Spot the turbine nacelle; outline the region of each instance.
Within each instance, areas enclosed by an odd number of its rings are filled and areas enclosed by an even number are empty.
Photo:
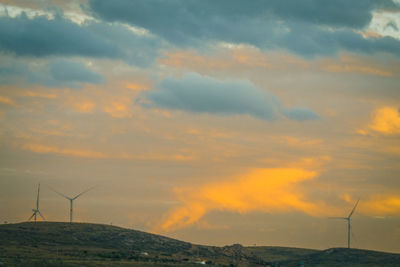
[[[77,199],[79,197],[89,191],[95,188],[96,187],[92,187],[80,193],[74,197],[70,197],[63,194],[50,187],[49,187],[50,189],[59,195],[68,200],[69,200],[70,204],[70,223],[74,222],[73,221],[73,201]]]
[[[349,214],[348,217],[328,217],[331,219],[342,219],[347,221],[348,227],[348,248],[350,248],[350,240],[351,224],[351,217],[354,213],[358,204],[360,199],[358,199],[355,205]]]
[[[39,209],[39,204],[40,188],[40,182],[38,185],[37,199],[36,202],[36,209],[32,209],[33,213],[29,219],[27,220],[30,221],[33,217],[35,222],[36,222],[37,218],[37,214],[39,214],[39,215],[43,220],[44,222],[45,220],[45,219],[43,215],[41,213]]]

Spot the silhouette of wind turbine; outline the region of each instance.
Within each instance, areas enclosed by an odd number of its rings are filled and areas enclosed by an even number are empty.
[[[63,197],[70,201],[70,223],[74,222],[73,221],[73,201],[75,200],[82,195],[87,192],[95,188],[96,187],[92,187],[80,193],[74,197],[69,197],[57,191],[50,187],[51,190]]]
[[[40,182],[38,185],[37,199],[36,204],[36,209],[32,209],[33,213],[29,219],[27,220],[30,221],[33,217],[35,222],[37,221],[37,214],[39,214],[41,218],[42,218],[44,222],[45,220],[45,219],[43,215],[41,213],[39,209],[39,203],[40,187]]]
[[[355,205],[352,210],[348,216],[349,217],[330,217],[330,219],[340,219],[347,220],[348,226],[348,248],[350,248],[350,243],[351,227],[351,217],[355,211],[356,208],[358,204],[360,199],[358,199]]]

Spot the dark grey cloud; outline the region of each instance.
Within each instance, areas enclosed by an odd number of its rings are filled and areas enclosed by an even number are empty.
[[[24,14],[15,18],[7,17],[0,17],[0,51],[19,56],[41,57],[46,56],[79,56],[101,58],[110,58],[123,60],[130,64],[144,66],[148,65],[156,59],[160,44],[163,43],[155,37],[141,36],[135,34],[125,26],[120,24],[111,24],[99,22],[90,22],[79,25],[61,17],[57,16],[51,20],[45,16],[29,18]]]
[[[84,26],[80,26],[57,16],[53,21],[44,16],[37,17],[30,19],[24,14],[15,18],[7,17],[0,17],[0,50],[13,53],[19,56],[35,56],[39,57],[52,55],[73,56],[110,57],[116,57],[119,52],[117,48],[114,44],[95,34],[90,31]]]
[[[220,41],[251,44],[263,49],[285,49],[306,56],[333,54],[342,49],[357,52],[367,53],[374,52],[385,52],[400,55],[399,50],[400,42],[392,38],[385,40],[378,38],[372,38],[366,39],[354,31],[364,28],[371,20],[373,10],[387,8],[398,8],[391,0],[373,1],[374,0],[356,1],[340,0],[336,1],[320,0],[306,0],[302,1],[292,0],[272,0],[268,1],[260,0],[245,1],[233,0],[172,0],[168,1],[158,0],[138,0],[134,1],[124,0],[109,1],[105,0],[90,0],[89,4],[93,13],[99,18],[109,21],[118,21],[145,28],[173,44],[180,46],[201,46],[207,41]]]
[[[287,118],[299,121],[303,121],[307,120],[318,119],[319,117],[316,113],[308,108],[304,107],[295,107],[291,108],[285,108],[281,110],[282,114],[284,114]]]
[[[120,59],[128,63],[143,67],[147,66],[153,62],[154,62],[158,55],[160,48],[162,47],[166,48],[167,44],[157,37],[151,36],[134,34],[127,26],[119,24],[97,23],[92,23],[87,25],[88,30],[100,36],[115,45],[120,52]]]
[[[13,62],[12,64],[0,66],[0,84],[12,84],[19,83],[22,81],[29,84],[30,83],[41,85],[48,87],[63,87],[80,88],[83,83],[101,84],[104,80],[103,76],[90,70],[82,64],[78,62],[62,59],[52,59],[49,63],[42,66],[34,66],[28,62]]]
[[[318,27],[310,27],[304,24],[299,23],[290,25],[290,33],[280,34],[275,40],[278,45],[290,51],[304,56],[325,55],[332,55],[341,50],[345,50],[357,53],[371,54],[379,52],[384,52],[400,56],[400,41],[391,37],[373,38],[365,38],[360,34],[358,34],[351,30],[345,29],[341,29],[334,31],[328,31],[325,29]]]
[[[77,62],[66,60],[59,59],[51,61],[50,66],[50,73],[54,80],[62,82],[68,82],[89,83],[99,83],[103,82],[103,77],[100,75],[86,68],[84,65]]]
[[[367,25],[370,21],[372,17],[371,12],[376,9],[383,8],[397,8],[395,4],[390,0],[383,0],[379,1],[371,0],[356,1],[340,0],[333,1],[327,0],[305,0],[301,1],[295,0],[254,0],[245,2],[241,0],[171,0],[167,1],[163,0],[116,0],[112,1],[104,0],[90,0],[89,3],[92,10],[107,20],[116,20],[128,22],[147,28],[153,29],[157,32],[165,29],[171,26],[180,31],[185,31],[185,29],[197,29],[194,33],[198,33],[202,23],[219,18],[231,22],[237,19],[256,17],[273,17],[288,20],[300,21],[339,27],[361,28]],[[190,22],[186,25],[184,22]]]
[[[372,11],[378,9],[390,9],[399,8],[390,0],[378,1],[374,0],[350,1],[346,0],[337,0],[333,1],[329,0],[304,0],[300,1],[296,0],[274,0],[270,1],[261,1],[263,6],[267,6],[266,9],[270,9],[272,13],[285,20],[290,20],[299,21],[322,25],[333,27],[346,27],[356,29],[360,29],[368,25],[372,18]]]
[[[186,74],[182,79],[177,79],[173,77],[169,77],[163,80],[157,88],[151,91],[142,93],[139,101],[146,106],[154,106],[171,109],[182,110],[198,113],[206,113],[226,115],[245,114],[266,120],[273,120],[282,115],[290,119],[299,120],[306,120],[319,118],[312,110],[305,108],[283,108],[278,98],[259,88],[258,88],[248,81],[238,80],[226,80],[222,81],[209,77],[202,76],[194,73]]]

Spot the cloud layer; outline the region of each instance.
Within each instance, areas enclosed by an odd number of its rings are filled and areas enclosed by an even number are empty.
[[[21,79],[25,82],[41,85],[48,87],[66,87],[79,88],[84,83],[98,84],[103,82],[103,76],[94,72],[81,63],[74,61],[56,58],[51,60],[46,64],[30,64],[24,61],[18,62],[14,62],[11,64],[0,66],[0,84],[9,84],[18,83]]]
[[[319,118],[312,110],[305,108],[283,108],[280,103],[279,99],[265,91],[258,88],[248,81],[238,80],[228,80],[222,81],[209,77],[199,75],[195,73],[191,73],[186,75],[181,79],[177,79],[173,77],[169,77],[163,80],[157,89],[143,93],[141,96],[150,101],[153,105],[164,108],[182,110],[193,112],[229,115],[250,115],[261,119],[268,120],[276,119],[279,115],[283,115],[290,119],[299,120],[307,120]]]
[[[116,57],[119,53],[116,46],[97,35],[90,32],[87,28],[80,26],[65,19],[56,17],[53,21],[44,16],[36,17],[30,20],[26,15],[22,15],[14,18],[8,17],[0,17],[0,50],[13,53],[19,56],[33,56],[37,57],[53,55],[74,56],[112,57]]]
[[[396,8],[395,4],[391,0],[375,1],[370,0],[364,1],[351,1],[342,0],[333,2],[325,0],[309,0],[301,2],[294,0],[284,1],[274,0],[266,2],[262,0],[255,0],[248,3],[244,3],[239,0],[217,0],[219,1],[207,0],[202,1],[188,0],[184,1],[178,0],[167,1],[157,0],[139,0],[134,2],[125,0],[118,0],[111,2],[104,0],[90,0],[90,5],[94,12],[106,19],[113,20],[123,20],[160,32],[172,26],[179,31],[187,31],[194,28],[197,32],[201,32],[208,25],[200,25],[200,22],[205,22],[214,20],[218,17],[227,22],[231,22],[237,19],[246,19],[252,17],[273,17],[277,19],[288,20],[299,22],[313,23],[336,27],[363,28],[369,23],[372,17],[371,13],[374,9],[385,8]],[[179,21],[193,22],[190,25],[178,24]],[[148,18],[157,15],[156,19],[149,20]],[[163,13],[168,10],[170,13]]]
[[[301,212],[313,216],[338,216],[347,210],[321,201],[315,201],[309,198],[309,193],[302,188],[302,183],[316,179],[319,173],[301,168],[265,168],[252,170],[241,176],[230,180],[207,183],[200,186],[186,187],[175,187],[174,192],[181,205],[166,214],[158,227],[165,231],[172,231],[199,223],[204,216],[213,211],[226,211],[242,213],[247,213],[257,211],[272,213],[278,213]],[[400,197],[396,195],[371,195],[366,199],[362,199],[356,213],[377,216],[398,215],[400,211]],[[350,209],[356,201],[349,198],[345,201],[350,204]]]
[[[90,21],[81,24],[77,24],[60,16],[50,19],[46,16],[37,16],[30,19],[23,13],[16,17],[10,17],[4,16],[0,17],[0,51],[18,56],[35,57],[62,56],[77,56],[97,58],[107,58],[123,60],[130,64],[142,66],[145,66],[153,62],[158,52],[159,46],[163,43],[153,37],[136,34],[124,25]]]
[[[365,130],[358,131],[362,134],[374,133],[378,133],[386,135],[396,135],[400,134],[400,111],[396,107],[387,106],[376,109],[373,115],[372,122],[367,126],[369,127]]]
[[[305,200],[300,190],[295,189],[297,185],[304,181],[315,178],[317,174],[314,172],[301,169],[290,168],[286,169],[257,169],[233,181],[219,182],[207,184],[200,187],[192,188],[175,188],[175,192],[183,205],[171,211],[165,218],[161,225],[161,229],[169,231],[189,226],[195,223],[206,214],[213,210],[221,210],[234,211],[242,213],[259,210],[266,212],[277,212],[300,211],[310,214],[322,214],[324,209],[319,205]]]
[[[373,10],[386,8],[399,9],[391,0],[379,1],[326,1],[308,0],[300,3],[296,1],[270,1],[266,2],[259,0],[244,4],[240,1],[196,1],[190,0],[186,1],[172,0],[174,1],[144,0],[135,1],[119,0],[115,1],[91,0],[89,4],[94,14],[103,20],[124,22],[135,26],[144,28],[173,44],[180,46],[203,46],[205,42],[221,42],[249,44],[264,49],[285,49],[307,57],[318,55],[327,55],[334,54],[340,50],[346,50],[358,53],[367,53],[386,52],[400,56],[400,42],[390,37],[380,38],[365,38],[355,31],[365,28],[371,20]]]

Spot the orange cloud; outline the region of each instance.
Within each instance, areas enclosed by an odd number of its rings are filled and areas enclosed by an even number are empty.
[[[93,112],[94,108],[95,108],[95,104],[93,102],[89,101],[84,101],[82,102],[78,102],[73,104],[74,108],[75,111],[81,113],[89,113]]]
[[[298,188],[298,185],[304,181],[313,179],[317,176],[316,172],[306,170],[299,168],[275,168],[271,169],[256,169],[232,181],[226,181],[206,184],[200,187],[186,188],[175,188],[175,192],[182,204],[183,205],[171,211],[164,219],[160,226],[162,230],[169,231],[188,226],[198,222],[204,215],[213,210],[224,210],[244,213],[252,211],[279,212],[299,211],[313,215],[319,215],[326,214],[326,208],[324,204],[307,201],[304,196]]]
[[[32,151],[38,153],[50,153],[61,154],[65,155],[81,157],[90,158],[103,158],[107,157],[103,153],[94,151],[87,150],[73,149],[65,149],[59,148],[55,146],[49,146],[38,144],[24,144],[23,149]]]
[[[303,69],[309,67],[309,63],[306,61],[287,54],[273,53],[264,54],[259,49],[248,47],[241,47],[239,48],[231,48],[223,52],[216,56],[208,56],[199,54],[194,51],[183,51],[167,52],[164,58],[159,59],[159,63],[162,64],[179,68],[187,68],[198,71],[211,70],[236,69],[249,68],[259,68],[272,70],[279,69],[285,69],[289,66]]]
[[[52,99],[57,97],[57,95],[55,94],[42,93],[38,92],[29,91],[25,91],[20,94],[20,95],[26,97],[32,97],[47,98]]]
[[[70,132],[69,130],[65,128],[57,129],[42,129],[34,128],[30,130],[34,133],[36,133],[41,135],[56,136],[62,136],[66,137],[77,136],[82,137],[86,135],[75,133]]]
[[[322,155],[318,157],[305,157],[299,158],[295,161],[288,161],[287,159],[269,158],[264,158],[259,160],[259,162],[270,167],[271,168],[295,168],[304,169],[323,170],[323,166],[327,163],[331,161],[333,159],[328,155]]]
[[[211,57],[207,57],[200,55],[194,51],[176,51],[174,52],[167,52],[164,58],[159,59],[159,63],[170,66],[181,68],[190,67],[188,68],[194,69],[206,67],[206,66],[215,69],[220,69],[227,68],[231,63],[226,60],[221,60],[217,58]]]
[[[123,154],[115,155],[114,158],[115,158],[138,160],[162,161],[174,161],[178,162],[183,161],[191,161],[195,159],[194,157],[189,155],[175,154],[167,154],[169,155],[161,154],[147,154],[137,155],[126,153],[121,153]]]
[[[327,72],[350,73],[356,73],[368,75],[374,75],[379,76],[388,77],[393,75],[392,71],[385,66],[379,66],[375,63],[364,60],[354,57],[343,55],[337,60],[329,59],[325,59],[321,60],[319,64],[319,68]]]
[[[127,83],[126,82],[125,87],[128,89],[136,91],[145,90],[149,89],[148,88],[148,86],[143,84],[135,83]]]
[[[38,153],[45,154],[58,154],[77,157],[92,158],[108,158],[130,160],[135,160],[158,161],[169,161],[174,162],[191,161],[195,159],[194,157],[189,155],[175,154],[143,154],[115,153],[105,153],[96,151],[81,149],[71,149],[61,148],[56,146],[46,145],[34,143],[23,144],[22,147],[23,149]]]
[[[318,173],[300,168],[272,168],[256,169],[231,181],[225,181],[210,183],[199,186],[174,188],[174,193],[182,204],[165,215],[158,228],[163,231],[171,231],[197,224],[202,224],[201,219],[208,213],[215,210],[243,213],[255,211],[282,213],[296,211],[315,216],[344,216],[343,212],[345,208],[339,206],[329,205],[321,201],[315,202],[308,200],[301,185],[305,181],[317,178]],[[400,197],[392,195],[380,195],[362,199],[356,212],[369,216],[400,215]],[[349,211],[356,201],[346,194],[337,197],[350,204]]]
[[[325,72],[346,73],[381,76],[385,77],[392,76],[399,71],[399,64],[395,62],[384,62],[376,61],[376,58],[364,57],[358,57],[347,55],[343,55],[337,59],[326,58],[307,61],[289,54],[279,53],[264,53],[258,49],[246,46],[225,49],[212,56],[199,54],[198,52],[188,50],[171,52],[167,52],[164,58],[159,59],[159,63],[177,68],[193,70],[199,72],[206,72],[224,70],[235,70],[242,71],[246,69],[288,70],[287,69],[303,71],[317,69]]]
[[[196,136],[200,139],[212,138],[213,139],[229,139],[233,137],[233,134],[230,132],[212,129],[208,130],[202,130],[195,128],[188,128],[186,131],[187,134],[191,135]]]
[[[271,69],[283,69],[288,66],[295,66],[304,69],[309,67],[309,63],[306,61],[288,54],[274,53],[270,53],[266,54],[257,49],[253,48],[238,48],[232,50],[232,56],[235,62],[233,64],[239,63],[244,66]]]
[[[400,134],[400,114],[397,108],[395,107],[386,106],[378,109],[374,112],[372,123],[368,125],[368,130],[359,130],[358,133],[365,135],[370,133],[371,131],[387,135]]]
[[[368,200],[363,202],[360,208],[360,212],[369,215],[377,216],[394,215],[400,215],[400,197],[391,195],[389,196],[381,195],[377,195],[379,196],[373,196]]]
[[[319,139],[301,139],[294,137],[290,136],[286,136],[284,137],[283,137],[287,142],[288,145],[293,146],[310,146],[319,145],[323,143],[323,140]]]
[[[117,100],[106,104],[105,108],[104,106],[104,111],[113,117],[118,118],[131,117],[132,115],[131,109],[129,107],[131,100],[127,98],[125,99]]]
[[[400,215],[400,196],[391,194],[381,194],[379,195],[373,195],[366,198],[361,198],[356,213],[357,213],[369,216],[373,216]],[[352,205],[357,201],[346,194],[341,196],[346,202]]]
[[[16,104],[13,100],[7,97],[0,96],[0,103],[6,104],[8,105],[15,106]]]

